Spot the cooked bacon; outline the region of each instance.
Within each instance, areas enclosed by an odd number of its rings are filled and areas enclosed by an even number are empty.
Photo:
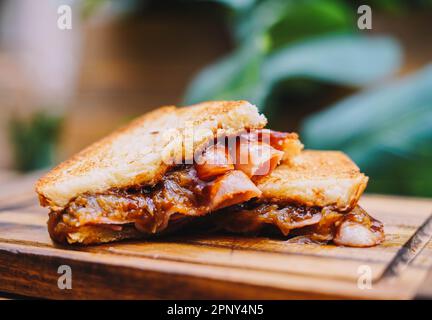
[[[279,150],[284,150],[284,146],[288,140],[290,140],[293,138],[297,138],[297,135],[295,134],[277,131],[271,130],[270,135],[270,145],[275,148]]]
[[[233,170],[218,178],[210,184],[210,208],[213,210],[222,208],[247,201],[255,197],[259,197],[262,193],[249,178],[241,171]]]
[[[265,143],[270,145],[274,148],[281,151],[285,151],[285,145],[290,142],[298,140],[298,135],[295,133],[291,133],[283,132],[267,129],[260,129],[258,130],[253,130],[247,133],[242,135],[242,137],[247,139],[251,141],[257,141]]]
[[[235,166],[236,170],[241,170],[249,177],[266,175],[272,172],[277,165],[278,165],[284,154],[282,151],[277,150],[271,146],[262,142],[248,141],[247,142],[240,140],[236,149]]]
[[[234,170],[234,166],[233,162],[230,157],[225,146],[221,145],[213,145],[206,149],[206,150],[202,157],[199,158],[197,163],[195,163],[195,168],[197,172],[199,178],[206,181],[212,180],[218,176],[222,175],[229,171]]]
[[[382,223],[368,215],[362,208],[356,207],[353,211],[343,216],[343,220],[337,228],[335,236],[333,240],[336,244],[353,247],[369,247],[374,246],[384,241],[384,235]]]
[[[250,177],[269,174],[277,166],[284,156],[284,151],[290,142],[297,141],[297,135],[265,129],[255,130],[242,134],[234,139],[234,146],[230,146],[229,140],[227,145],[224,144],[228,141],[216,141],[217,144],[209,146],[198,159],[195,165],[199,178],[206,181],[212,180],[234,169],[243,171]],[[232,157],[235,159],[233,163]]]

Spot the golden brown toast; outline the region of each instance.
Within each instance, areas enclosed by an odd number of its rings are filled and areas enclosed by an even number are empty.
[[[134,121],[103,139],[95,143],[59,165],[39,180],[36,186],[36,190],[45,205],[49,205],[53,209],[61,209],[72,199],[82,193],[97,193],[113,188],[120,188],[135,185],[153,185],[159,181],[170,166],[166,164],[170,160],[193,157],[192,153],[201,148],[215,135],[234,135],[246,129],[256,129],[263,128],[267,122],[266,117],[259,113],[255,106],[246,101],[211,101],[187,107],[178,108],[174,106],[168,106],[159,108],[138,118]],[[189,146],[193,145],[193,150],[186,150],[185,145]],[[183,141],[193,141],[192,145]]]
[[[331,206],[339,210],[349,210],[355,207],[368,182],[368,177],[361,173],[359,169],[356,165],[348,156],[341,152],[337,151],[327,151],[305,150],[292,160],[290,164],[281,164],[269,175],[256,180],[257,186],[262,192],[262,200],[270,202],[294,202],[302,205],[323,207],[326,206]]]

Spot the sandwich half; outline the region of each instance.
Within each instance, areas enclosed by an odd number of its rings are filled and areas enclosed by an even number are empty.
[[[265,231],[276,231],[286,236],[300,236],[296,239],[324,242],[332,242],[338,245],[357,247],[369,247],[381,243],[384,239],[384,232],[382,223],[370,216],[358,205],[358,201],[366,186],[368,179],[351,160],[348,156],[341,152],[335,151],[318,151],[306,150],[296,157],[289,163],[283,163],[267,176],[257,177],[254,181],[262,194],[259,198],[221,210],[218,214],[211,217],[212,224],[227,231],[239,233],[257,233]]]
[[[87,148],[55,168],[37,182],[36,188],[41,204],[49,208],[48,230],[53,240],[64,243],[93,244],[131,238],[136,238],[168,232],[179,228],[186,224],[194,217],[200,216],[260,197],[262,193],[254,181],[271,173],[283,161],[288,164],[303,148],[296,134],[278,132],[264,129],[267,119],[258,112],[257,108],[246,101],[214,101],[181,108],[172,106],[162,107],[144,115],[123,128]]]

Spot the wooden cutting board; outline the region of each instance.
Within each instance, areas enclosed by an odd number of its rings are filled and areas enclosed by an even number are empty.
[[[432,277],[426,282],[428,271],[432,265],[432,242],[427,243],[431,232],[430,224],[418,231],[432,212],[432,200],[381,196],[374,195],[364,196],[361,203],[369,213],[384,222],[387,240],[380,246],[367,249],[292,243],[279,239],[221,235],[185,235],[154,241],[125,242],[89,247],[61,247],[52,243],[46,230],[47,210],[39,207],[32,188],[36,176],[0,181],[0,292],[43,298],[123,298],[127,299],[152,298],[194,299],[213,298],[287,299],[292,298],[354,298],[377,299],[409,299],[421,293],[422,297],[432,297]],[[72,273],[72,290],[58,288],[59,273],[58,268],[62,265],[70,266]],[[399,263],[393,264],[392,259],[399,255]],[[370,287],[367,278],[370,273],[372,281]],[[405,245],[405,252],[398,252]],[[414,241],[408,242],[415,233]]]

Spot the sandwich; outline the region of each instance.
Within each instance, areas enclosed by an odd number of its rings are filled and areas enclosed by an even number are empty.
[[[357,203],[367,184],[368,179],[351,160],[348,156],[341,152],[335,151],[321,151],[305,150],[298,155],[289,163],[283,163],[266,176],[257,177],[253,180],[261,193],[260,197],[223,209],[211,217],[212,223],[216,228],[237,233],[253,233],[272,232],[276,231],[286,237],[290,236],[297,241],[310,241],[323,243],[332,242],[337,245],[341,245],[353,247],[369,247],[381,243],[384,239],[384,232],[382,223],[369,215]]]
[[[270,231],[295,239],[357,247],[371,247],[384,241],[383,224],[365,212],[357,203],[369,180],[345,154],[335,151],[304,151],[297,134],[274,131],[265,128],[267,120],[254,106],[245,101],[212,101],[186,107],[162,107],[142,116],[59,165],[39,180],[36,185],[41,205],[49,208],[48,231],[55,242],[74,244],[92,244],[162,235],[184,228],[199,220],[198,227],[210,226],[214,229],[237,233],[255,234]]]
[[[263,193],[256,185],[256,181],[267,176],[282,163],[290,163],[301,151],[303,147],[296,134],[273,131],[264,128],[267,122],[265,116],[259,113],[256,107],[246,101],[214,101],[181,108],[173,106],[161,107],[136,119],[129,124],[90,146],[56,167],[38,181],[36,187],[41,205],[49,208],[48,231],[55,242],[74,244],[93,244],[165,234],[182,228],[195,219],[261,197]]]

